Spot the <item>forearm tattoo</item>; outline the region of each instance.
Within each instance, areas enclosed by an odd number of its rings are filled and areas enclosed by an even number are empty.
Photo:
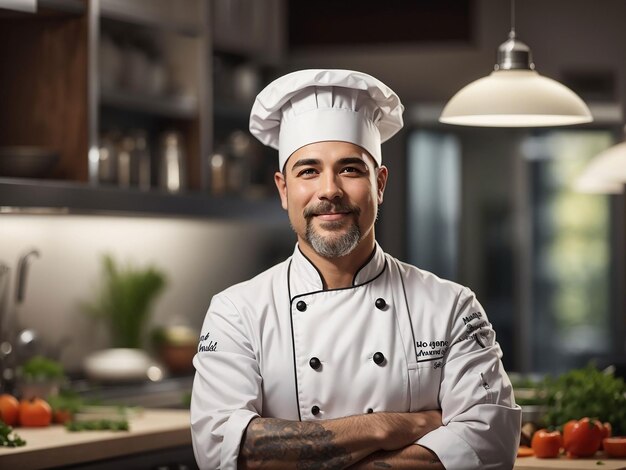
[[[253,461],[259,464],[268,463],[274,461],[294,461],[298,470],[337,470],[345,468],[351,463],[350,451],[334,443],[335,436],[333,432],[326,429],[319,423],[311,422],[295,422],[269,418],[251,421],[245,433],[239,459],[239,468],[247,468],[246,464]]]

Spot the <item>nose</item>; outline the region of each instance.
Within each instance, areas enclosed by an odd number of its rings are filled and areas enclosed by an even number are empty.
[[[340,198],[343,194],[343,192],[337,180],[337,176],[332,172],[328,172],[320,178],[320,187],[318,193],[318,198],[321,199],[332,200],[336,198]]]

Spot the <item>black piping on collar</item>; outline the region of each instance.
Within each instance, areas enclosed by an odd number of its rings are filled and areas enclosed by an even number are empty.
[[[385,259],[384,265],[380,272],[373,278],[361,284],[352,286],[332,289],[322,289],[315,291],[307,292],[294,296],[291,300],[292,304],[295,299],[300,297],[308,295],[312,295],[323,292],[332,292],[344,290],[352,289],[366,285],[374,281],[378,278],[384,273],[387,268],[387,259]],[[288,282],[290,282],[290,279],[288,275]]]
[[[362,270],[367,266],[374,257],[377,251],[377,246],[375,245],[373,251],[366,260],[357,270],[354,275],[351,287],[357,287],[356,280],[359,273]],[[320,271],[314,263],[303,253],[298,244],[297,243],[297,248],[300,253],[314,268],[318,274],[320,278],[320,282],[323,287],[324,284],[323,276]],[[385,269],[387,262],[385,259],[385,265],[379,274],[376,275],[373,280],[380,276]],[[332,291],[339,290],[347,288],[338,288],[336,289],[325,289],[328,291]],[[364,283],[360,285],[366,284],[371,281],[367,281]],[[314,293],[321,292],[319,291],[315,291]],[[289,286],[289,292],[290,290],[290,284]],[[324,291],[324,289],[321,290]]]
[[[300,409],[299,396],[297,367],[296,360],[295,341],[293,325],[293,317],[291,313],[292,309],[292,302],[290,288],[290,272],[292,260],[290,260],[288,267],[287,276],[287,280],[288,294],[290,301],[289,315],[290,321],[291,330],[292,348],[293,355],[294,373],[295,389],[296,395],[296,401],[298,416],[299,421],[302,421]]]
[[[318,274],[320,279],[320,282],[323,287],[324,283],[323,277],[320,270],[317,267],[302,251],[299,246],[299,244],[297,244],[297,248],[300,253],[314,268]]]
[[[354,287],[356,284],[356,280],[358,275],[361,270],[365,268],[373,258],[377,250],[377,246],[375,245],[373,250],[369,257],[366,260],[361,267],[359,267],[355,273],[352,284]]]

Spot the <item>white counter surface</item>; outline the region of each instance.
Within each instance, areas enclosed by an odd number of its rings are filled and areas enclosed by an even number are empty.
[[[24,446],[15,448],[0,447],[0,468],[5,469],[15,468],[30,469],[68,465],[180,446],[191,445],[190,419],[188,410],[146,409],[129,419],[130,431],[92,431],[70,432],[60,425],[54,425],[43,428],[16,428],[16,432],[28,443]]]

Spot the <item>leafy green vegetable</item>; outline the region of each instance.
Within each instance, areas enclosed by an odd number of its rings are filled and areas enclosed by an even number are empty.
[[[0,446],[11,447],[18,447],[26,445],[26,441],[21,438],[18,434],[14,432],[12,427],[0,420]]]
[[[612,371],[600,371],[591,364],[584,368],[572,370],[555,378],[547,377],[542,386],[542,394],[545,394],[548,411],[544,417],[545,425],[560,426],[572,419],[580,419],[584,417],[596,418],[602,421],[611,423],[614,435],[626,435],[626,388],[623,379],[614,377]]]
[[[50,379],[61,379],[65,378],[63,366],[57,361],[38,355],[28,360],[21,368],[21,374],[24,378],[33,380]]]
[[[66,429],[71,432],[98,430],[125,431],[129,431],[129,424],[127,420],[114,420],[100,419],[102,420],[78,421],[71,421],[65,424]]]
[[[144,269],[135,268],[129,265],[120,268],[110,255],[104,255],[103,264],[104,283],[94,303],[83,304],[83,309],[88,313],[106,320],[109,324],[112,339],[115,347],[140,348],[142,331],[150,314],[153,301],[162,291],[166,284],[165,275],[154,267],[148,267]]]
[[[47,398],[47,400],[53,411],[67,411],[73,414],[78,412],[84,407],[85,403],[78,393],[68,390],[61,390],[58,395],[52,395]]]

